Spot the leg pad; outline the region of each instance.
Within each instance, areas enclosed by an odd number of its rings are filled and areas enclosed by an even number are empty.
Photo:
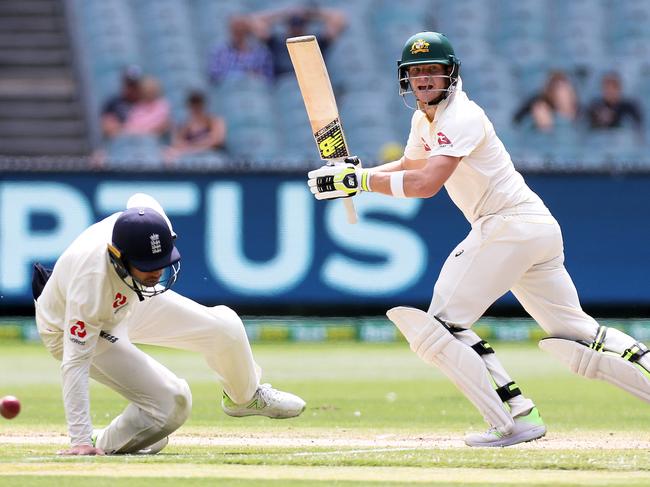
[[[452,380],[455,384],[483,415],[486,421],[504,434],[508,434],[514,426],[514,422],[499,396],[493,387],[488,370],[482,358],[468,345],[455,338],[445,326],[430,315],[418,309],[406,307],[397,307],[388,311],[387,316],[400,330],[409,343],[412,350],[426,363],[435,365]]]
[[[636,365],[617,354],[610,352],[599,352],[580,342],[560,338],[551,337],[540,340],[539,347],[549,353],[566,365],[576,374],[592,379],[599,379],[610,383],[628,392],[645,401],[650,403],[650,381],[645,373]]]

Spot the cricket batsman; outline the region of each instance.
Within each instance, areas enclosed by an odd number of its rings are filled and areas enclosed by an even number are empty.
[[[135,194],[128,200],[126,210],[112,215],[88,228],[67,248],[50,271],[36,264],[32,283],[38,331],[47,349],[61,364],[63,399],[71,444],[70,448],[59,453],[67,455],[95,455],[127,453],[157,453],[167,445],[169,435],[180,427],[190,416],[192,397],[188,384],[134,345],[138,343],[183,349],[200,353],[221,380],[223,387],[222,409],[230,416],[260,415],[275,418],[297,417],[305,408],[305,402],[295,395],[274,389],[268,384],[260,385],[260,368],[255,363],[242,321],[236,313],[226,306],[205,307],[170,290],[179,275],[181,255],[175,245],[176,235],[168,218],[157,201],[146,194]],[[129,401],[128,407],[104,429],[93,430],[90,413],[89,376],[116,391]]]
[[[564,266],[563,242],[560,227],[543,202],[525,183],[484,112],[463,90],[459,74],[460,64],[448,39],[437,32],[421,32],[408,39],[398,62],[399,91],[402,97],[414,97],[411,131],[402,158],[371,169],[362,169],[357,158],[347,158],[345,164],[324,167],[309,173],[309,187],[318,200],[349,197],[364,191],[372,191],[399,198],[431,198],[443,187],[471,224],[470,234],[451,251],[440,272],[428,312],[406,307],[393,308],[386,313],[404,335],[413,351],[425,362],[439,367],[481,413],[490,427],[485,433],[466,435],[465,444],[478,447],[507,446],[541,438],[547,430],[533,401],[524,394],[500,363],[490,345],[481,339],[471,328],[491,304],[510,290],[526,310],[550,336],[540,341],[540,347],[568,365],[572,371],[585,377],[605,380],[650,403],[650,357],[646,346],[618,330],[600,325],[582,310],[575,287]]]

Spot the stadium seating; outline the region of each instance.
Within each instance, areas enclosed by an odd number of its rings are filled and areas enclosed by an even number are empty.
[[[106,164],[111,167],[115,167],[135,169],[150,167],[163,167],[161,149],[160,144],[156,137],[140,135],[135,136],[120,136],[116,137],[109,142],[107,149],[107,157]]]
[[[545,160],[557,165],[574,165],[576,158],[589,158],[593,167],[630,158],[646,161],[647,146],[640,145],[636,137],[611,133],[610,141],[629,149],[605,152],[602,137],[587,133],[584,126],[559,128],[549,149],[549,135],[534,134],[530,129],[512,127],[512,115],[522,101],[541,89],[550,69],[564,69],[575,83],[583,107],[599,94],[601,74],[615,68],[623,79],[625,93],[641,100],[646,120],[650,119],[650,3],[646,0],[571,0],[455,0],[414,0],[405,4],[388,0],[336,0],[318,3],[345,11],[349,26],[328,52],[328,65],[351,151],[376,160],[384,143],[405,141],[412,112],[404,108],[397,94],[395,61],[399,56],[405,38],[420,30],[438,30],[447,33],[463,63],[461,73],[466,91],[487,113],[515,156],[527,158],[533,165]],[[118,91],[120,70],[128,64],[140,64],[146,72],[159,78],[177,121],[185,118],[185,96],[190,89],[199,88],[209,93],[211,109],[227,119],[229,156],[262,164],[279,156],[291,166],[315,159],[310,130],[295,80],[289,75],[277,80],[273,86],[251,79],[225,81],[219,87],[210,84],[206,70],[209,53],[216,44],[227,41],[230,16],[272,7],[260,0],[217,1],[213,0],[73,0],[82,46],[83,63],[91,81],[89,102],[97,114],[105,98]],[[131,145],[121,141],[109,150],[119,160]],[[136,146],[144,161],[160,148]],[[273,7],[295,5],[299,2],[280,0]]]

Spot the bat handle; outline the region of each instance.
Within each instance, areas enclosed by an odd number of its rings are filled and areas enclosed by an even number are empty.
[[[348,223],[352,224],[356,224],[358,220],[357,215],[352,198],[345,198],[343,201],[346,211]]]

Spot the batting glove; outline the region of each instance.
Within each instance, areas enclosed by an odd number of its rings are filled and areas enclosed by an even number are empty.
[[[345,158],[343,164],[330,165],[326,165],[316,170],[308,172],[308,187],[317,200],[344,198],[350,197],[355,195],[361,191],[370,191],[369,181],[370,177],[369,171],[361,168],[360,160],[355,156]]]

